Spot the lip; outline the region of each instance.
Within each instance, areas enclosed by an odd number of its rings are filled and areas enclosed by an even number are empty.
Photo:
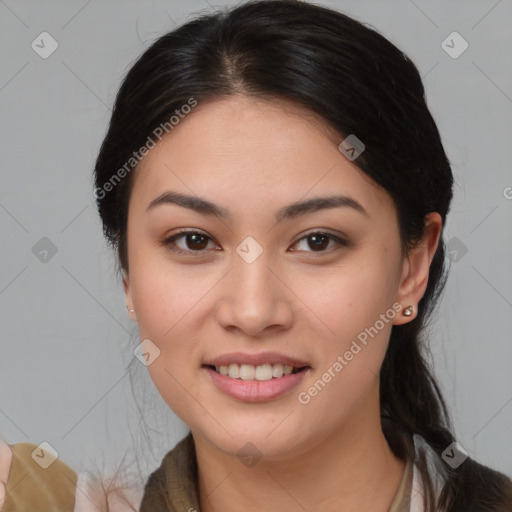
[[[222,355],[204,362],[203,365],[219,366],[223,365],[227,366],[231,364],[248,364],[256,366],[264,364],[280,364],[292,366],[299,368],[310,366],[308,363],[292,357],[276,352],[265,352],[253,354],[247,353],[237,352]]]
[[[309,367],[297,373],[285,375],[281,377],[265,381],[256,381],[258,380],[245,381],[241,379],[234,379],[228,376],[224,376],[207,366],[201,367],[208,375],[213,383],[220,391],[233,398],[247,402],[261,402],[274,400],[286,394],[296,387],[311,370]]]

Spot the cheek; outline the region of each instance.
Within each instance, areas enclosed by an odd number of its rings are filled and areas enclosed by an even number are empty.
[[[374,325],[376,321],[392,307],[396,290],[394,284],[395,278],[392,269],[387,268],[390,262],[371,254],[369,250],[364,254],[360,254],[343,264],[332,268],[316,276],[302,274],[301,279],[296,281],[293,289],[314,315],[310,315],[311,321],[316,323],[322,329],[323,339],[327,341],[327,345],[340,350],[348,341],[353,339],[366,328]]]
[[[315,286],[313,280],[304,280],[301,295],[308,298],[304,301],[314,314],[308,313],[309,321],[317,325],[320,363],[311,377],[300,389],[305,393],[303,402],[309,401],[308,410],[312,413],[307,417],[311,420],[317,413],[330,418],[335,422],[350,414],[365,400],[365,396],[374,390],[381,365],[385,355],[394,317],[398,314],[393,308],[394,296],[390,271],[374,256],[366,258],[362,256],[345,267],[334,269],[330,275],[316,281],[319,285]],[[336,404],[336,413],[332,409],[332,404]]]
[[[321,347],[319,363],[309,379],[305,380],[298,392],[296,402],[302,413],[303,426],[327,434],[338,429],[340,424],[358,424],[357,417],[364,421],[378,405],[379,372],[386,353],[393,318],[396,313],[391,304],[386,304],[384,292],[381,297],[375,288],[370,288],[371,293],[367,292],[368,288],[361,288],[356,298],[338,294],[339,299],[329,302],[325,296],[321,299],[326,309],[322,319],[334,333],[318,341]],[[343,290],[349,291],[348,285]]]
[[[154,385],[164,401],[187,424],[193,422],[195,401],[191,398],[197,394],[194,373],[200,364],[200,338],[190,324],[191,319],[201,311],[201,299],[207,291],[200,286],[190,287],[188,281],[178,272],[164,271],[157,266],[147,264],[141,272],[134,272],[134,303],[137,313],[137,319],[141,340],[150,339],[159,350],[159,355],[147,368]]]
[[[144,247],[135,247],[130,255],[130,286],[141,340],[148,339],[154,343],[160,352],[158,357],[147,367],[156,388],[166,402],[182,419],[186,418],[191,405],[190,395],[196,396],[194,372],[199,368],[202,355],[201,349],[206,336],[199,324],[205,319],[209,291],[213,289],[220,276],[201,265],[190,265],[184,268],[172,263],[162,255],[162,251]]]
[[[133,283],[135,292],[134,305],[137,312],[137,321],[141,340],[148,338],[158,347],[161,356],[158,361],[161,366],[165,361],[165,368],[177,376],[186,374],[186,370],[190,371],[200,356],[198,353],[200,348],[201,337],[197,327],[198,317],[204,316],[204,296],[213,285],[206,283],[198,284],[197,280],[190,280],[175,272],[159,272],[157,268],[153,273],[148,265],[143,273],[136,277]]]
[[[131,259],[130,278],[133,303],[137,314],[137,319],[141,336],[163,343],[166,338],[173,337],[175,332],[188,320],[188,316],[199,306],[202,298],[214,284],[213,274],[201,265],[189,265],[185,267],[170,263],[170,259],[166,259],[164,249],[146,248],[135,248]]]

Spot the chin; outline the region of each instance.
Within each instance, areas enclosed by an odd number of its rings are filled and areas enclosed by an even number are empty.
[[[239,418],[237,422],[228,420],[223,424],[227,432],[217,424],[203,425],[196,429],[191,427],[191,431],[206,439],[215,448],[229,455],[240,458],[242,462],[249,460],[263,459],[269,461],[275,461],[287,459],[294,454],[299,454],[311,446],[311,439],[303,437],[305,431],[310,431],[303,426],[295,424],[297,420],[286,419],[281,426],[277,420],[274,416],[267,421],[261,417],[257,424],[246,419]],[[281,416],[285,418],[286,414]]]

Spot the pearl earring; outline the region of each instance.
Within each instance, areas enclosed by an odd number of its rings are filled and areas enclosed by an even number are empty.
[[[134,311],[133,309],[129,309],[127,304],[126,306],[125,304],[126,311],[129,313],[133,313]]]
[[[410,305],[403,311],[403,315],[406,316],[412,316],[414,309],[415,308],[411,305]]]

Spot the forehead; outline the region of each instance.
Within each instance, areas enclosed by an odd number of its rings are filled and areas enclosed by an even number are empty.
[[[218,204],[242,204],[246,207],[261,207],[265,204],[290,203],[309,195],[314,196],[338,193],[357,196],[368,210],[391,206],[389,196],[339,151],[338,146],[344,137],[338,134],[313,112],[286,101],[266,101],[240,96],[231,96],[224,99],[200,103],[145,156],[135,173],[133,194],[147,202],[168,188],[211,198]]]

